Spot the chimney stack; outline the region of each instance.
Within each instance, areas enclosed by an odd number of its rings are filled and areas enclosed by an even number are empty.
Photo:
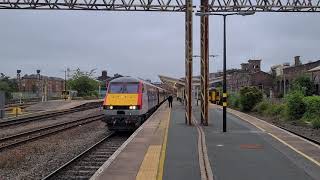
[[[104,70],[102,72],[102,77],[107,77],[107,72],[108,71]]]
[[[241,65],[241,69],[245,71],[247,71],[249,68],[249,64],[247,63],[242,63]]]
[[[300,56],[295,56],[294,59],[294,65],[297,66],[302,64],[300,60]]]

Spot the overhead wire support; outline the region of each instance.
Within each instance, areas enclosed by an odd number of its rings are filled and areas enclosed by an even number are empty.
[[[13,9],[36,10],[34,9],[43,10],[83,10],[106,11],[156,11],[179,12],[185,12],[186,8],[185,3],[181,0],[164,0],[160,1],[156,0],[0,0],[0,9]]]
[[[264,12],[320,12],[320,0],[231,0],[233,1],[229,0],[228,1],[224,0],[212,0],[209,4],[209,12],[241,12],[245,11]]]

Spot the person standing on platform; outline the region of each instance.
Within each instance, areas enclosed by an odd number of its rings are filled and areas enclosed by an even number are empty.
[[[173,98],[170,94],[169,98],[168,96],[169,108],[172,108],[172,104]]]

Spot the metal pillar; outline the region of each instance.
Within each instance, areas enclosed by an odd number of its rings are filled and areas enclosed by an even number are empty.
[[[208,23],[209,17],[207,16],[201,16],[201,24],[200,28],[201,36],[201,81],[200,79],[201,85],[201,123],[206,126],[208,125],[208,86],[209,66],[209,40],[208,36],[209,36],[208,30],[209,32],[209,27]],[[203,13],[208,11],[208,0],[201,0],[201,12],[204,12]]]
[[[226,118],[227,114],[226,115],[227,109],[227,90],[226,73],[226,19],[227,15],[225,15],[223,16],[224,24],[224,34],[223,43],[224,41],[223,48],[223,132],[226,132],[227,130]]]
[[[186,0],[185,24],[185,31],[186,35],[185,46],[185,71],[186,75],[185,80],[185,97],[186,95],[185,104],[186,112],[185,116],[185,120],[186,124],[191,125],[192,111],[192,72],[193,68],[192,59],[193,42],[192,29],[192,24],[193,26],[192,19],[193,12],[192,0]]]
[[[1,91],[0,92],[0,119],[3,119],[5,116],[5,92]]]
[[[18,88],[19,92],[22,90],[21,85],[21,70],[17,70],[17,79],[18,83],[17,81],[18,85]]]

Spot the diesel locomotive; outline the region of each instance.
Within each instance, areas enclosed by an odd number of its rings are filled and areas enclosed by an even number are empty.
[[[134,130],[140,126],[148,117],[154,111],[167,99],[167,91],[161,88],[151,84],[145,81],[131,77],[120,77],[109,82],[106,94],[103,105],[104,114],[105,116],[103,120],[106,123],[109,130],[118,131],[130,131]]]

